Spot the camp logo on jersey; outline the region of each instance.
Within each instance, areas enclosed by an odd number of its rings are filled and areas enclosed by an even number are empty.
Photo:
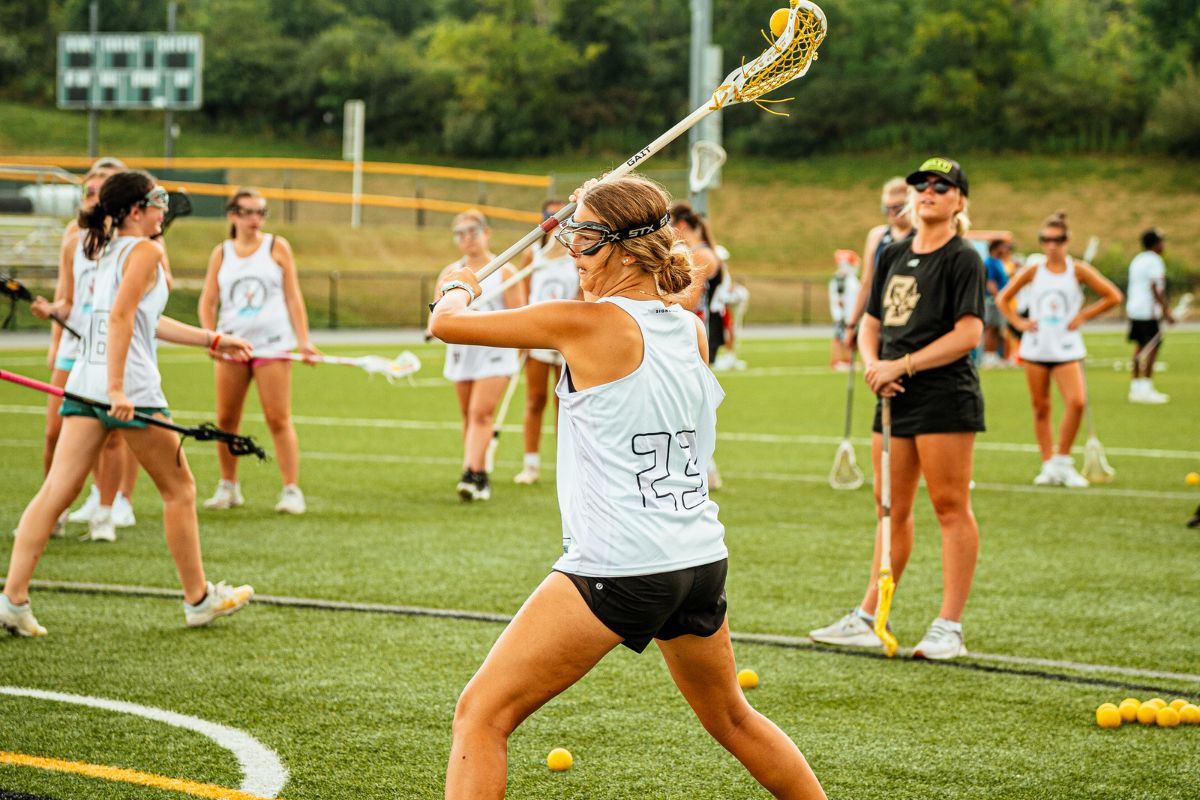
[[[948,173],[954,168],[954,164],[947,159],[939,157],[931,157],[921,164],[918,172],[937,172]]]
[[[83,298],[76,298],[76,303],[81,301],[81,311],[85,314],[91,314],[93,310],[93,306],[95,290],[96,267],[92,266],[85,269],[81,274],[81,287],[83,290]]]
[[[236,281],[231,288],[230,293],[231,304],[236,309],[239,316],[255,316],[261,312],[268,295],[268,287],[261,279],[254,277],[246,277]]]
[[[887,326],[903,326],[907,324],[921,297],[915,276],[901,275],[892,275],[889,280],[884,296],[884,315],[883,324]]]
[[[1040,324],[1057,325],[1064,325],[1069,321],[1066,317],[1068,306],[1067,298],[1064,292],[1055,290],[1044,293],[1036,300],[1036,307],[1033,311],[1033,316]]]

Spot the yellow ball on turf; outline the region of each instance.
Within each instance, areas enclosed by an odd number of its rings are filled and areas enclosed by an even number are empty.
[[[1166,707],[1167,703],[1160,698],[1153,698],[1145,702],[1147,702],[1159,709]]]
[[[1121,717],[1124,722],[1135,722],[1137,719],[1137,714],[1140,703],[1138,700],[1130,698],[1123,701],[1118,707]]]
[[[559,772],[569,770],[573,764],[573,758],[570,752],[564,748],[554,748],[548,755],[546,761],[548,768],[552,771]]]
[[[788,19],[790,12],[788,8],[779,8],[771,15],[769,26],[773,37],[777,38],[783,35]]]
[[[1187,485],[1191,486],[1195,486],[1200,485],[1200,473],[1194,472],[1195,471],[1187,473],[1185,480]]]
[[[759,676],[753,669],[743,669],[737,673],[737,679],[740,687],[744,689],[755,689],[759,684]]]
[[[1178,726],[1181,718],[1179,712],[1169,706],[1157,710],[1156,722],[1159,727],[1170,728]]]
[[[1105,703],[1098,707],[1095,713],[1096,720],[1098,725],[1103,728],[1119,728],[1123,719],[1116,705],[1109,703]]]
[[[1200,707],[1189,703],[1179,710],[1181,724],[1200,724]]]
[[[1184,706],[1188,704],[1188,701],[1182,698],[1176,698],[1167,705],[1179,712]]]
[[[1157,716],[1158,708],[1151,702],[1148,701],[1141,704],[1138,708],[1137,717],[1138,722],[1145,725],[1155,724]]]

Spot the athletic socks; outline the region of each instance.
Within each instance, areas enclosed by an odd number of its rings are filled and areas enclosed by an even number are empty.
[[[856,609],[856,614],[869,625],[873,627],[876,619],[875,615],[864,611],[861,607]]]
[[[538,470],[540,469],[540,454],[535,452],[536,453],[525,453],[524,456],[523,466],[527,469]]]
[[[962,632],[962,627],[961,622],[948,620],[939,617],[935,621],[935,623],[948,630],[961,634]]]

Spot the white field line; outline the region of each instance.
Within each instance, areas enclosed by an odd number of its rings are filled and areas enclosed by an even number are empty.
[[[387,614],[482,621],[508,624],[513,619],[510,615],[486,612],[376,603],[363,603],[283,596],[255,595],[253,603],[285,607]],[[1028,666],[1046,667],[1088,673],[1101,673],[1137,678],[1166,679],[1200,683],[1200,674],[1192,674],[1107,665],[999,654],[971,652],[970,660]],[[182,591],[153,587],[45,580],[33,580],[30,588],[88,593],[181,599]],[[807,638],[765,634],[731,632],[732,640],[745,643],[793,647],[806,647],[812,644]]]
[[[306,415],[293,415],[295,424],[331,427],[402,429],[419,430],[445,430],[462,431],[461,422],[426,420],[413,420],[389,418],[358,418]],[[718,440],[775,444],[839,445],[842,437],[826,435],[799,435],[734,432],[718,432]],[[1144,448],[1105,447],[1107,455],[1195,461],[1200,459],[1200,451]],[[1029,443],[994,442],[976,441],[975,449],[981,451],[1035,453],[1039,450],[1036,445]],[[24,414],[44,416],[45,406],[0,404],[0,413]],[[212,419],[213,412],[186,410],[172,410],[172,416],[181,419]],[[870,446],[871,440],[864,437],[852,438],[852,443],[857,446]],[[247,413],[243,418],[260,423],[266,422],[261,414]],[[518,433],[523,430],[519,424],[502,426],[502,431]],[[553,427],[545,426],[542,433],[553,433]],[[1074,451],[1082,453],[1083,447],[1078,445]]]

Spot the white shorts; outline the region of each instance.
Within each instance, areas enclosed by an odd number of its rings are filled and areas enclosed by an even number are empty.
[[[509,377],[517,372],[518,364],[517,350],[507,348],[499,348],[484,346],[448,344],[443,374],[446,379],[455,382],[469,381],[495,377]]]
[[[542,349],[531,349],[528,353],[528,357],[539,362],[552,366],[561,366],[565,363],[562,355],[558,350]]]

